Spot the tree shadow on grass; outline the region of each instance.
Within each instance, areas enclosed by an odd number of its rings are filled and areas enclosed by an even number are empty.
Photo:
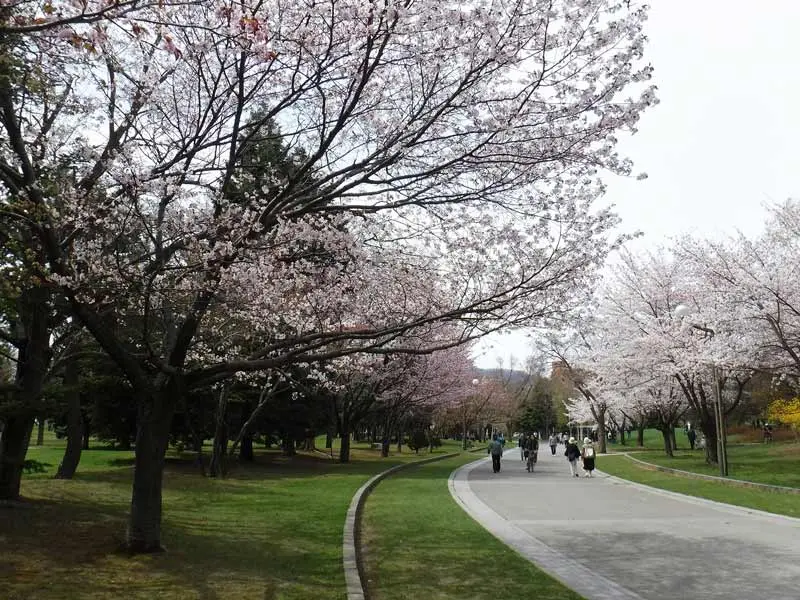
[[[304,455],[288,458],[277,456],[259,456],[254,464],[235,465],[227,480],[214,482],[202,477],[191,460],[170,460],[165,471],[164,538],[169,550],[164,554],[131,557],[121,551],[129,508],[132,471],[126,459],[120,459],[118,468],[79,472],[73,481],[42,479],[30,482],[25,490],[35,498],[23,501],[18,508],[0,509],[0,578],[10,591],[10,597],[77,598],[84,596],[142,598],[221,598],[247,596],[262,598],[318,598],[342,596],[343,584],[341,569],[341,531],[347,506],[359,480],[336,475],[366,477],[398,462],[368,461],[346,464]]]
[[[168,598],[228,598],[245,594],[260,598],[278,597],[279,589],[298,584],[309,587],[308,597],[319,597],[318,592],[332,586],[340,570],[339,540],[331,544],[329,531],[306,528],[300,540],[288,533],[270,539],[269,528],[259,528],[259,522],[205,522],[200,511],[195,519],[165,517],[164,535],[169,550],[162,554],[131,556],[122,547],[127,515],[127,504],[104,504],[91,500],[85,501],[26,499],[13,508],[0,509],[0,575],[9,597],[77,598],[86,597]],[[263,518],[267,523],[271,517],[264,512]],[[238,490],[230,490],[232,496],[238,495]],[[304,560],[303,569],[296,568]]]

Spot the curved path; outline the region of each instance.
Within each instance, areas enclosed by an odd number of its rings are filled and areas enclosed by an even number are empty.
[[[516,447],[506,451],[500,474],[493,474],[488,458],[464,466],[451,476],[450,489],[457,502],[482,525],[542,568],[590,600],[696,598],[724,600],[755,597],[800,598],[800,519],[779,516],[657,490],[596,473],[594,478],[572,478],[561,445],[552,457],[548,446],[541,450],[535,473],[527,474]],[[603,461],[622,459],[599,456],[597,465],[602,468]]]

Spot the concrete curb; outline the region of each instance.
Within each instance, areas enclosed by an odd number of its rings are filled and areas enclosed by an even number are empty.
[[[685,502],[713,507],[731,514],[751,516],[794,526],[800,525],[800,518],[764,511],[757,509],[739,506],[716,501],[696,496],[692,496],[659,488],[618,477],[596,469],[596,473],[617,483],[629,486],[666,497],[678,499]]]
[[[525,558],[550,575],[588,600],[642,600],[641,596],[588,569],[576,561],[556,551],[498,514],[475,495],[470,488],[468,477],[470,472],[487,459],[480,459],[456,469],[450,476],[448,484],[451,495],[458,505],[473,519],[501,541],[515,550]]]
[[[363,506],[369,494],[380,481],[398,471],[412,467],[458,456],[461,453],[448,453],[394,466],[374,476],[359,488],[352,499],[345,518],[343,541],[343,566],[348,600],[365,600],[367,596],[362,581],[364,577],[362,558],[358,543],[360,532],[360,523]]]
[[[773,491],[783,493],[800,494],[800,488],[795,488],[784,486],[780,486],[749,481],[697,473],[672,468],[647,462],[627,455],[624,455],[630,460],[640,464],[650,470],[654,470],[673,474],[688,478],[720,482],[730,485],[741,487],[749,487]]]

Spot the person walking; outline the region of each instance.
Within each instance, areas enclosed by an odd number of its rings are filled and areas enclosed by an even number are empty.
[[[526,435],[525,433],[522,433],[519,438],[519,442],[521,461],[524,461],[526,457],[525,457]]]
[[[495,433],[492,440],[489,445],[488,453],[491,454],[492,460],[493,472],[497,474],[500,470],[500,463],[503,452],[503,446]]]
[[[526,464],[526,469],[529,473],[534,471],[534,467],[538,459],[538,451],[539,445],[538,434],[535,432],[526,436],[526,441],[525,452],[527,461]]]
[[[691,450],[695,450],[696,436],[696,432],[693,428],[689,428],[687,432],[687,435]]]
[[[554,432],[549,437],[549,445],[551,450],[551,454],[554,456],[556,453],[556,448],[558,444],[558,440]]]
[[[570,437],[566,445],[565,456],[567,457],[570,467],[570,471],[573,476],[579,477],[577,469],[577,460],[581,455],[581,451],[578,446],[574,437]]]
[[[584,444],[581,456],[586,477],[593,477],[592,473],[595,468],[595,453],[592,440],[588,437],[584,439]]]

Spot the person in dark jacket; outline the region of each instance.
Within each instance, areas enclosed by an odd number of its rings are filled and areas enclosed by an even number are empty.
[[[571,474],[576,477],[579,477],[577,462],[578,459],[581,455],[581,451],[578,446],[574,437],[570,437],[566,446],[565,455],[569,462]]]
[[[529,472],[533,472],[536,463],[538,459],[539,442],[537,433],[533,433],[526,436],[525,451],[525,458],[527,459],[526,466],[526,470]]]
[[[503,447],[497,435],[494,435],[492,440],[489,445],[488,452],[492,458],[493,472],[497,474],[500,470],[500,462],[503,452]]]

